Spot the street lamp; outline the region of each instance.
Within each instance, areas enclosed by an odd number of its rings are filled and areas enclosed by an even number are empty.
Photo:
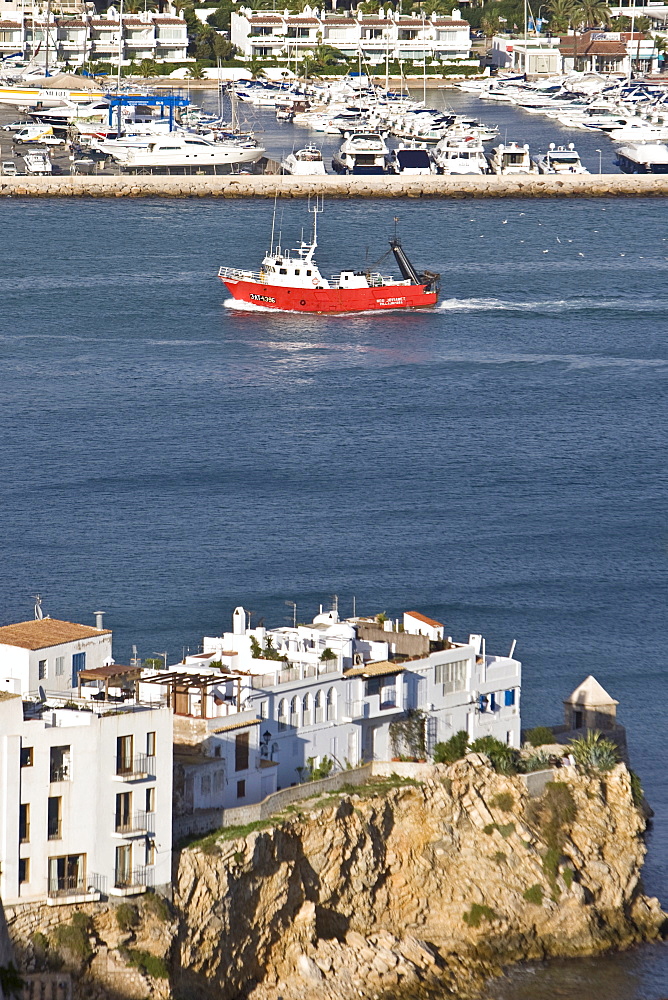
[[[599,154],[599,176],[602,172],[602,151],[599,149],[594,150]]]
[[[152,656],[158,656],[164,659],[164,669],[167,670],[168,664],[168,655],[167,651],[162,652],[158,652],[154,651]]]

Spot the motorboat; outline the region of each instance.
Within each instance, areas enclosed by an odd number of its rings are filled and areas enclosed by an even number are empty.
[[[534,159],[539,174],[588,174],[589,172],[583,165],[573,143],[569,143],[567,147],[563,146],[557,146],[553,143],[550,143],[548,150],[545,154]]]
[[[616,163],[624,173],[662,174],[668,173],[668,146],[662,143],[635,143],[620,147],[616,151]]]
[[[621,124],[615,124],[600,126],[601,130],[614,142],[622,142],[630,140],[634,142],[657,141],[668,139],[668,126],[657,126],[638,118],[629,118]]]
[[[310,144],[300,150],[294,151],[284,158],[281,163],[282,172],[286,174],[303,176],[310,175],[322,175],[326,173],[325,166],[323,161],[322,152],[314,145]]]
[[[477,135],[459,136],[448,135],[438,143],[432,153],[433,159],[440,173],[450,175],[481,175],[488,173],[488,165],[482,141]]]
[[[383,134],[367,132],[345,133],[344,141],[332,160],[332,167],[337,173],[358,174],[381,174],[387,172],[387,159],[390,154]]]
[[[52,164],[50,158],[48,149],[32,149],[21,154],[26,166],[26,172],[30,175],[50,175],[52,172]]]
[[[322,210],[322,203],[308,209],[313,215],[313,233],[310,241],[302,239],[295,250],[284,250],[274,243],[275,213],[269,252],[265,255],[258,272],[231,267],[220,267],[219,276],[235,300],[258,307],[273,310],[312,313],[340,313],[364,311],[378,311],[433,306],[437,303],[439,275],[431,271],[418,272],[410,261],[397,237],[390,239],[390,251],[394,256],[402,277],[387,276],[372,270],[343,270],[329,280],[322,275],[314,259],[317,242],[317,216]]]
[[[537,173],[538,169],[531,159],[529,152],[529,145],[516,142],[511,142],[500,144],[492,149],[487,159],[491,172],[498,175],[512,175]]]
[[[192,170],[206,172],[227,172],[238,166],[255,163],[265,154],[265,149],[253,143],[244,144],[212,142],[198,136],[172,132],[164,135],[150,137],[148,143],[135,146],[123,146],[109,154],[123,169],[132,172],[149,172],[155,169],[165,169]],[[99,144],[104,149],[105,144]]]
[[[437,172],[436,166],[430,157],[429,153],[424,146],[413,145],[405,146],[402,142],[397,149],[393,150],[388,159],[388,165],[391,172],[405,176],[426,175]]]

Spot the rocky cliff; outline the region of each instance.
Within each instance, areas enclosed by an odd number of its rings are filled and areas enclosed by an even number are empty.
[[[589,954],[658,936],[665,917],[656,899],[646,899],[640,888],[645,819],[633,800],[629,773],[623,763],[607,774],[587,777],[568,767],[559,770],[540,796],[532,799],[522,778],[497,775],[484,757],[472,755],[452,766],[434,766],[428,779],[419,783],[376,782],[352,794],[316,801],[277,825],[236,840],[210,841],[182,852],[178,869],[175,903],[182,915],[175,986],[183,997],[230,998],[252,989],[256,998],[375,996],[387,988],[404,992],[437,983],[460,993],[475,991],[486,977],[513,961],[551,956]]]
[[[349,793],[333,793],[293,805],[252,832],[230,829],[185,848],[175,858],[175,894],[172,912],[151,896],[139,901],[134,916],[109,903],[91,904],[78,917],[66,908],[18,908],[7,913],[11,932],[24,969],[45,968],[51,959],[73,970],[75,997],[176,997],[180,1000],[228,1000],[251,993],[253,1000],[317,1000],[453,992],[461,996],[476,993],[486,978],[512,962],[549,956],[590,954],[660,936],[665,917],[657,900],[644,897],[640,887],[645,819],[633,799],[629,773],[623,763],[607,774],[581,775],[572,767],[560,768],[537,796],[530,796],[525,779],[497,774],[484,756],[471,755],[454,765],[421,768],[421,781],[379,777]],[[57,930],[66,923],[78,933]]]

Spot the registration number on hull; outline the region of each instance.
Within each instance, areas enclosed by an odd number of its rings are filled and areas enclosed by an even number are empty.
[[[276,299],[272,297],[266,296],[250,293],[249,298],[254,301],[271,303],[276,304]]]
[[[378,304],[382,306],[391,306],[404,305],[406,301],[405,297],[394,297],[392,298],[378,299]]]

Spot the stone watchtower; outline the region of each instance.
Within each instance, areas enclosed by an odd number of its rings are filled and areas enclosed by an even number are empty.
[[[589,675],[572,693],[564,702],[565,716],[565,725],[568,730],[599,730],[604,732],[617,729],[616,712],[618,701],[612,698],[593,675]]]

